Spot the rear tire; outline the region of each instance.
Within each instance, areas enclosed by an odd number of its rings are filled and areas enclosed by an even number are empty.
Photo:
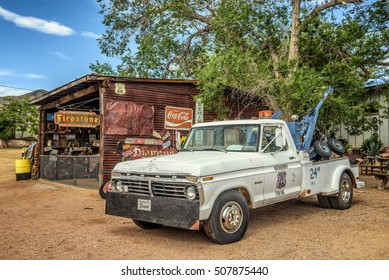
[[[134,224],[143,229],[150,230],[160,228],[164,225],[148,222],[142,221],[133,219]]]
[[[330,197],[329,196],[319,195],[318,193],[317,197],[318,201],[320,207],[330,209],[328,208],[332,208],[330,201]]]
[[[215,202],[209,218],[204,222],[204,230],[210,240],[215,243],[220,244],[229,244],[241,240],[245,234],[248,227],[249,217],[249,211],[247,203],[242,194],[234,190],[229,190],[219,195]]]
[[[350,177],[347,173],[344,172],[341,176],[339,184],[339,194],[336,196],[331,196],[330,199],[331,204],[334,209],[337,209],[342,210],[347,209],[351,206],[353,198],[353,186],[354,188],[352,181]]]

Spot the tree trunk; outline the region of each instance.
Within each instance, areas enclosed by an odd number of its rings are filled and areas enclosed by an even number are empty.
[[[290,43],[289,51],[289,55],[288,57],[290,61],[299,59],[298,58],[299,45],[300,22],[300,0],[292,0],[292,25]]]

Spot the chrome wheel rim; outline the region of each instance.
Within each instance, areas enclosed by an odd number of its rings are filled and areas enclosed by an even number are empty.
[[[233,201],[232,201],[225,204],[220,213],[220,223],[223,230],[228,233],[233,233],[237,231],[240,227],[242,223],[243,216],[243,212],[242,209],[239,204]]]
[[[342,183],[341,188],[341,192],[340,194],[343,201],[347,203],[350,200],[351,196],[351,185],[349,181],[345,180]]]

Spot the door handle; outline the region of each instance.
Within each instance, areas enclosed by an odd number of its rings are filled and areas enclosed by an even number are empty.
[[[290,156],[289,159],[292,160],[296,159],[296,157],[294,156]]]

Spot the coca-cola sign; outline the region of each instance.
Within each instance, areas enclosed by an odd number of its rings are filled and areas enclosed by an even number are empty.
[[[182,130],[188,130],[191,128],[193,121],[193,109],[175,107],[171,107],[167,106],[165,109],[165,128],[167,129]]]

